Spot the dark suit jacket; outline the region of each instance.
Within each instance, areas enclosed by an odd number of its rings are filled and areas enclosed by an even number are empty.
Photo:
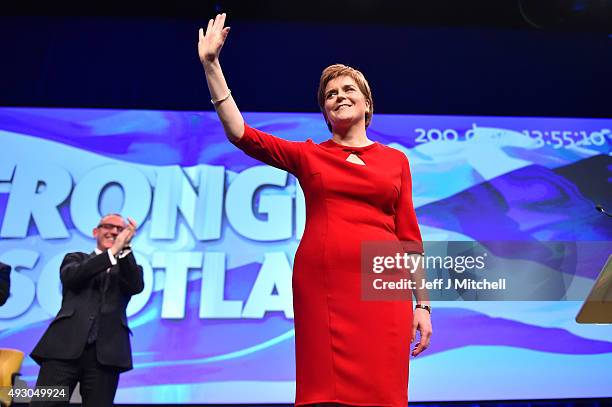
[[[9,296],[10,292],[10,275],[11,267],[5,264],[0,262],[0,306],[5,304]]]
[[[98,255],[77,252],[66,254],[60,269],[63,296],[61,309],[30,355],[39,365],[46,359],[76,359],[83,353],[94,318],[98,318],[99,328],[96,343],[97,358],[101,364],[116,367],[121,371],[131,370],[132,366],[131,348],[129,336],[131,332],[127,323],[126,308],[131,296],[142,291],[144,287],[142,269],[137,263],[132,253],[117,261],[117,265],[112,266],[108,253],[104,252]]]

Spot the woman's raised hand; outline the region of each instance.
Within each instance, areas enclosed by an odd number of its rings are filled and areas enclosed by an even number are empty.
[[[210,20],[205,31],[201,27],[199,31],[198,53],[202,64],[211,98],[211,102],[214,106],[228,138],[233,141],[239,140],[244,132],[244,121],[224,77],[219,59],[219,55],[228,35],[230,28],[224,26],[227,14],[223,13]]]
[[[199,28],[199,35],[198,50],[200,61],[204,64],[217,61],[220,53],[231,27],[223,27],[226,19],[226,13],[216,15],[215,19],[210,19],[205,32],[203,28]]]

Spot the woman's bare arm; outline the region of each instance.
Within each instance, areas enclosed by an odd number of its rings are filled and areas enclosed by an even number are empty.
[[[236,141],[242,136],[244,129],[244,120],[232,96],[222,71],[219,59],[219,55],[230,30],[230,27],[224,27],[226,16],[225,12],[216,16],[214,20],[210,19],[205,32],[203,28],[199,28],[199,34],[198,51],[200,60],[203,65],[209,91],[217,113],[222,123],[227,137],[232,141]]]

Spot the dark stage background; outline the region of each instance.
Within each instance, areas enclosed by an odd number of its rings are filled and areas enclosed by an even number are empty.
[[[240,108],[245,111],[317,112],[315,92],[320,72],[327,65],[340,62],[362,69],[373,87],[376,113],[544,116],[577,117],[610,117],[612,110],[612,17],[611,1],[533,1],[501,0],[497,1],[363,2],[292,2],[186,1],[173,3],[124,2],[112,0],[105,2],[21,2],[3,5],[0,20],[0,106],[100,107],[193,110],[211,110],[196,50],[197,30],[217,11],[227,11],[232,32],[222,54],[222,64]]]

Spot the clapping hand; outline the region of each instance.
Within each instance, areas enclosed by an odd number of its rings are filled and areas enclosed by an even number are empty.
[[[122,250],[129,245],[132,239],[136,232],[137,224],[132,218],[128,217],[128,225],[116,236],[115,241],[111,249],[114,255]]]
[[[133,218],[129,217],[128,218],[128,224],[124,232],[127,231],[127,234],[124,246],[130,244],[132,239],[136,233],[137,225]]]
[[[200,61],[204,64],[217,61],[222,48],[230,30],[230,27],[223,27],[226,19],[226,13],[216,15],[214,20],[210,18],[205,33],[203,28],[199,28],[199,35],[198,50]]]

